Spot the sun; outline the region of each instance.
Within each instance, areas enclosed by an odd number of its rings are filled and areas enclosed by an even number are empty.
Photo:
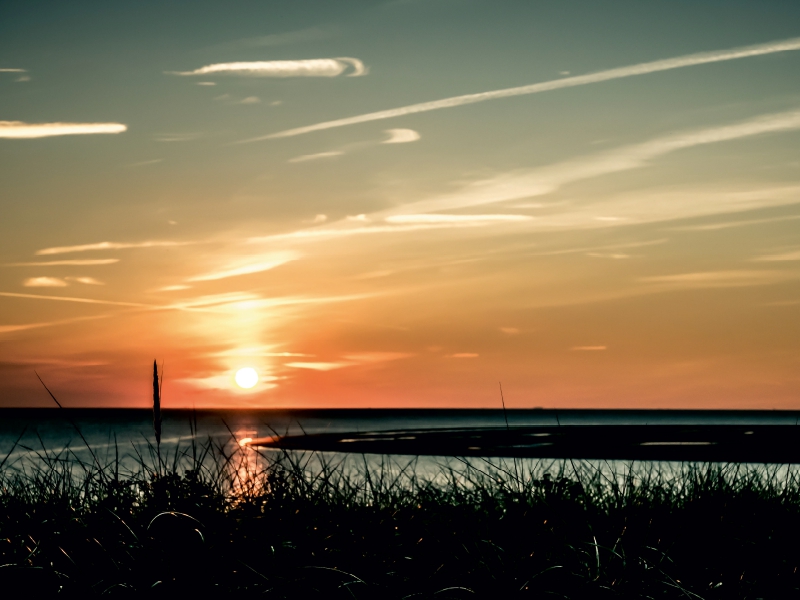
[[[258,382],[259,378],[258,374],[254,368],[246,367],[238,370],[235,375],[235,381],[238,386],[245,389],[253,388]]]

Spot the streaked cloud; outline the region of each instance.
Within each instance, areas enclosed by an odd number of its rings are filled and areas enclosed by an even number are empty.
[[[571,348],[572,351],[603,351],[607,350],[607,346],[601,345],[595,346],[576,346]]]
[[[182,290],[191,289],[192,286],[178,284],[180,285],[172,285],[164,286],[152,291],[159,292],[180,291]]]
[[[101,314],[51,321],[11,325],[0,325],[0,334],[17,332],[54,326],[70,324],[77,322],[106,318],[109,315]],[[15,364],[45,364],[70,367],[98,366],[106,363],[91,361],[75,361],[52,359],[29,360],[21,359],[17,359],[9,361],[3,361]]]
[[[74,281],[86,285],[105,285],[105,283],[98,280],[92,277],[66,277],[65,279],[69,281]]]
[[[294,260],[296,260],[300,257],[299,253],[293,252],[281,252],[268,256],[264,257],[259,261],[242,264],[230,265],[221,269],[189,278],[187,281],[193,282],[204,281],[212,281],[267,271]]]
[[[410,129],[390,129],[385,131],[390,137],[380,143],[385,144],[396,144],[413,142],[419,140],[421,137],[417,131]]]
[[[69,284],[62,279],[53,277],[33,277],[25,280],[22,284],[26,287],[65,287]]]
[[[163,162],[163,159],[160,158],[156,159],[152,159],[130,163],[125,166],[129,167],[137,167],[150,165],[159,163]]]
[[[800,260],[800,250],[794,250],[796,251],[784,252],[786,253],[769,254],[760,256],[753,259],[755,261],[779,262],[782,261],[796,261]]]
[[[61,266],[93,266],[113,264],[119,262],[120,259],[113,258],[109,259],[98,259],[76,260],[64,260],[37,262],[30,262],[8,263],[2,266],[13,267]]]
[[[354,77],[365,75],[368,71],[361,60],[349,57],[317,59],[263,61],[214,63],[191,71],[173,72],[167,72],[171,74],[184,76],[233,75],[255,77],[336,77],[348,71],[347,76]]]
[[[19,121],[0,121],[0,138],[15,139],[28,139],[69,135],[106,134],[117,134],[127,130],[127,126],[119,123],[64,123],[60,122],[48,123],[27,123]]]
[[[718,223],[678,227],[670,228],[674,231],[710,231],[761,224],[788,221],[800,219],[800,215],[785,216],[759,219],[733,221],[729,221]]]
[[[769,270],[725,270],[723,271],[695,272],[639,278],[640,282],[652,284],[660,284],[672,287],[690,288],[715,287],[733,287],[771,284],[798,277],[789,272]]]
[[[604,258],[617,260],[630,258],[630,254],[618,253],[607,253],[593,252],[589,252],[585,254],[591,257],[600,258]]]
[[[22,73],[27,71],[25,69],[15,68],[0,68],[0,73]]]
[[[35,255],[50,255],[77,252],[105,250],[114,250],[138,248],[169,247],[188,245],[194,242],[156,241],[146,241],[129,243],[121,242],[104,242],[89,244],[45,248],[37,251]]]
[[[517,87],[458,96],[345,118],[292,129],[245,140],[242,142],[250,142],[301,135],[313,132],[441,109],[450,108],[497,99],[533,94],[560,89],[585,85],[698,65],[727,61],[800,49],[800,37],[762,44],[688,55],[616,68],[579,76],[575,76]]]
[[[155,135],[152,139],[159,142],[178,142],[191,141],[200,138],[204,134],[198,133],[164,133]]]
[[[422,223],[426,224],[475,223],[508,222],[520,222],[532,220],[534,217],[524,215],[502,214],[468,215],[440,214],[404,214],[386,217],[386,221],[392,223],[410,223],[417,224]]]
[[[671,134],[642,143],[621,147],[601,153],[562,162],[524,172],[516,171],[473,182],[456,192],[405,205],[391,211],[399,214],[458,209],[545,195],[553,192],[570,183],[643,167],[652,160],[680,150],[771,133],[794,131],[800,129],[800,109],[779,113],[763,115],[733,124]],[[597,212],[612,207],[595,205],[593,215],[588,215],[583,209],[582,218],[588,217],[599,223],[619,223],[620,216],[616,216],[614,221],[598,220]],[[652,207],[645,205],[640,210],[644,215]],[[697,207],[694,214],[703,214],[701,207]],[[624,207],[630,211],[633,205]],[[543,222],[548,226],[553,223]]]
[[[160,308],[156,306],[138,303],[100,300],[88,298],[55,296],[50,296],[18,293],[6,292],[0,292],[0,297],[22,298],[29,299],[56,301],[105,305],[121,306],[143,308]]]
[[[310,161],[320,159],[334,157],[343,155],[345,153],[342,151],[325,151],[327,152],[314,153],[316,154],[303,155],[289,159],[287,162],[292,163],[298,163]]]
[[[257,104],[261,103],[261,99],[259,97],[255,96],[248,96],[235,103],[239,104],[243,104],[245,105],[252,104]]]
[[[370,363],[377,363],[398,360],[414,356],[414,353],[398,352],[363,352],[361,353],[347,354],[342,357],[348,361],[361,364]]]
[[[352,362],[291,362],[284,365],[292,368],[305,369],[319,371],[328,371],[350,366],[356,364]]]
[[[475,358],[479,357],[479,353],[456,353],[448,355],[449,358]]]
[[[515,327],[500,327],[499,330],[503,333],[507,335],[516,335],[520,333],[520,329]]]

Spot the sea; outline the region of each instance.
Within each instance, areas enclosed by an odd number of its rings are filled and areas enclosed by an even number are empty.
[[[628,410],[578,410],[532,409],[528,410],[458,409],[307,409],[303,410],[167,410],[162,412],[161,455],[167,457],[185,454],[192,445],[212,444],[216,448],[238,448],[245,440],[276,436],[328,433],[358,433],[433,429],[581,425],[727,425],[731,426],[796,425],[800,422],[800,411]],[[136,409],[17,409],[0,409],[0,463],[5,468],[28,468],[49,460],[99,461],[105,464],[116,463],[133,469],[153,456],[155,441],[152,411]],[[422,468],[436,470],[443,463],[435,457],[425,457]],[[378,457],[370,456],[370,464],[374,464]]]

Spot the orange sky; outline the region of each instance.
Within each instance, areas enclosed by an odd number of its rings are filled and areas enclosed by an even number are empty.
[[[0,406],[43,406],[51,403],[33,374],[35,369],[66,406],[148,406],[153,358],[163,362],[165,407],[500,407],[499,381],[509,407],[660,408],[797,408],[800,382],[800,107],[798,8],[777,2],[732,7],[724,24],[710,7],[611,3],[601,12],[591,3],[566,3],[562,8],[475,2],[423,3],[310,3],[271,14],[266,6],[198,10],[147,3],[98,8],[94,3],[53,4],[44,22],[24,3],[0,8]],[[260,380],[251,390],[238,388],[233,375],[244,366],[257,370]]]

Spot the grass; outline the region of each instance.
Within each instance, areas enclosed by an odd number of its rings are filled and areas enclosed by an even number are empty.
[[[0,589],[70,596],[163,596],[255,593],[270,598],[505,598],[784,598],[796,596],[800,585],[800,471],[781,467],[688,464],[666,470],[651,462],[618,469],[599,464],[443,460],[433,472],[419,462],[356,456],[346,459],[314,454],[265,453],[210,439],[203,443],[192,441],[161,456],[151,444],[134,450],[133,463],[117,451],[83,460],[79,452],[38,450],[35,462],[2,461],[0,475]]]

